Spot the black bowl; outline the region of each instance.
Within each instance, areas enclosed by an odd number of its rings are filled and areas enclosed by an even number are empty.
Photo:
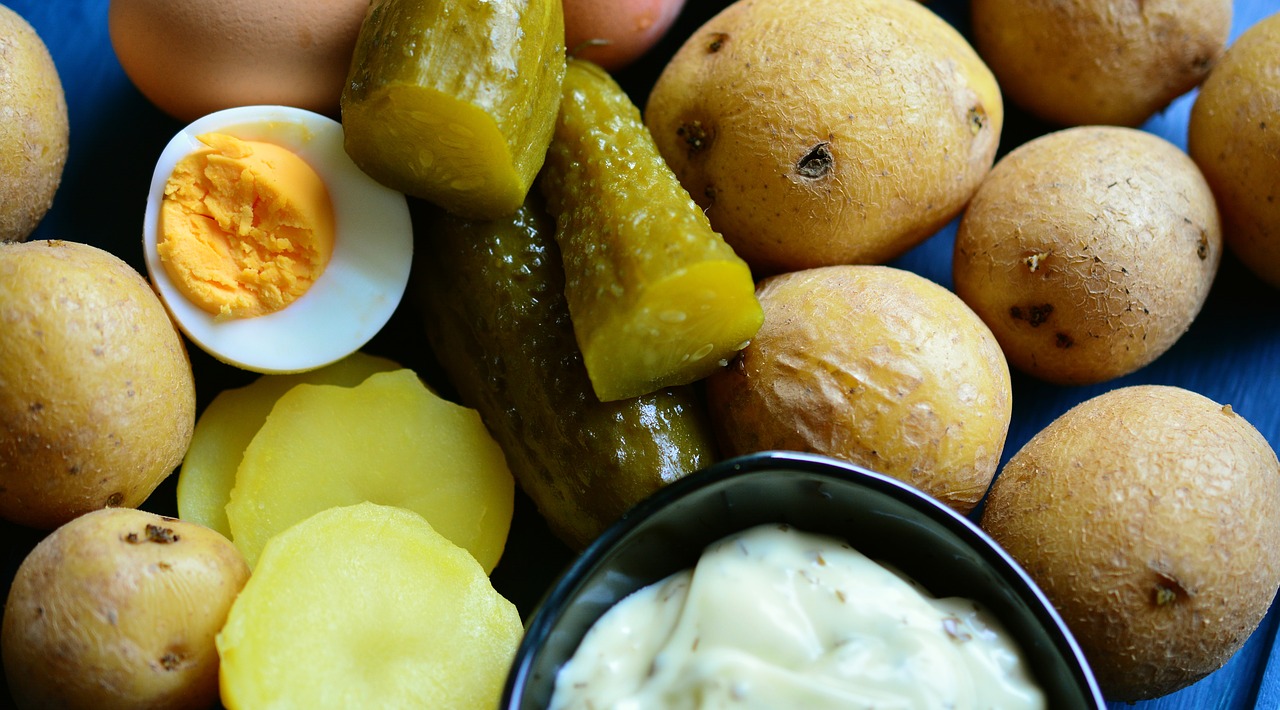
[[[765,452],[724,461],[670,484],[628,512],[577,558],[549,591],[530,619],[507,680],[501,707],[510,710],[540,710],[548,706],[558,669],[570,659],[586,632],[603,613],[627,595],[680,570],[692,567],[706,546],[731,533],[767,522],[784,522],[804,531],[839,536],[868,557],[888,563],[924,585],[933,595],[967,597],[988,606],[1016,639],[1053,708],[1105,708],[1104,700],[1083,653],[1050,602],[1017,563],[971,521],[918,490],[895,479],[829,457],[791,452]]]

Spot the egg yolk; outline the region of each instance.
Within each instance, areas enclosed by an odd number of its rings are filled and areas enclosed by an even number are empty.
[[[194,304],[219,318],[253,317],[279,311],[302,296],[322,273],[333,251],[335,215],[327,189],[319,175],[299,155],[272,143],[248,141],[218,132],[197,137],[205,146],[180,160],[165,185],[157,242],[160,260],[179,291]]]

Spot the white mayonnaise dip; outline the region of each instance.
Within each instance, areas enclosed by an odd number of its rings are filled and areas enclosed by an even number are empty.
[[[1019,650],[990,613],[965,598],[934,598],[907,578],[869,559],[841,541],[778,525],[763,525],[728,537],[708,547],[693,570],[686,570],[636,592],[612,607],[588,632],[571,660],[559,671],[550,709],[559,709],[724,708],[917,708],[962,710],[968,708],[1045,708],[1046,700],[1026,668]]]

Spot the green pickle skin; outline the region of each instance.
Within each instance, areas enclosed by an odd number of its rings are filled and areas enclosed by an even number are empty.
[[[564,274],[552,222],[535,190],[513,217],[487,222],[466,220],[426,205],[415,217],[419,239],[411,291],[422,314],[429,343],[461,402],[477,410],[505,453],[511,472],[558,537],[575,550],[581,550],[632,506],[666,484],[716,461],[717,451],[702,398],[693,386],[670,387],[632,399],[602,403],[594,394],[579,352],[564,294]]]
[[[629,398],[667,386],[693,383],[725,365],[756,333],[764,320],[749,267],[719,235],[662,158],[634,103],[606,71],[591,63],[570,58],[565,76],[560,112],[538,185],[556,222],[556,239],[563,255],[568,303],[578,342],[596,394],[602,400]]]
[[[387,187],[427,200],[465,217],[493,219],[510,215],[519,208],[543,164],[557,114],[566,63],[563,10],[559,0],[372,0],[361,26],[340,100],[346,152],[360,168]]]

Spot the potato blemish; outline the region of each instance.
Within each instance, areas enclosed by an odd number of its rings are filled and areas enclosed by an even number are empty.
[[[172,671],[178,669],[182,664],[186,657],[179,652],[171,651],[167,651],[159,658],[159,663],[162,668],[167,671]]]
[[[724,32],[714,32],[711,35],[707,45],[707,54],[713,54],[719,52],[723,47],[729,38],[729,34]]]
[[[1163,607],[1189,597],[1190,593],[1174,578],[1166,574],[1156,573],[1157,580],[1152,591],[1152,602],[1157,607]]]
[[[687,147],[690,158],[709,147],[713,135],[707,131],[700,120],[693,120],[682,124],[678,127],[676,132]]]
[[[795,173],[801,177],[813,180],[821,179],[831,173],[834,168],[834,157],[830,149],[830,142],[824,141],[814,146],[796,165]]]
[[[1046,322],[1047,322],[1054,310],[1054,306],[1048,303],[1030,306],[1024,308],[1016,305],[1011,307],[1009,312],[1011,317],[1016,320],[1025,320],[1031,327],[1037,327]]]
[[[140,544],[146,542],[152,542],[163,544],[176,543],[181,538],[171,528],[159,526],[152,524],[147,524],[144,529],[144,534],[141,536],[135,532],[128,533],[123,539],[125,543],[134,544]]]
[[[976,136],[980,133],[987,123],[986,113],[980,105],[975,105],[969,109],[968,116],[968,121],[972,134]]]

